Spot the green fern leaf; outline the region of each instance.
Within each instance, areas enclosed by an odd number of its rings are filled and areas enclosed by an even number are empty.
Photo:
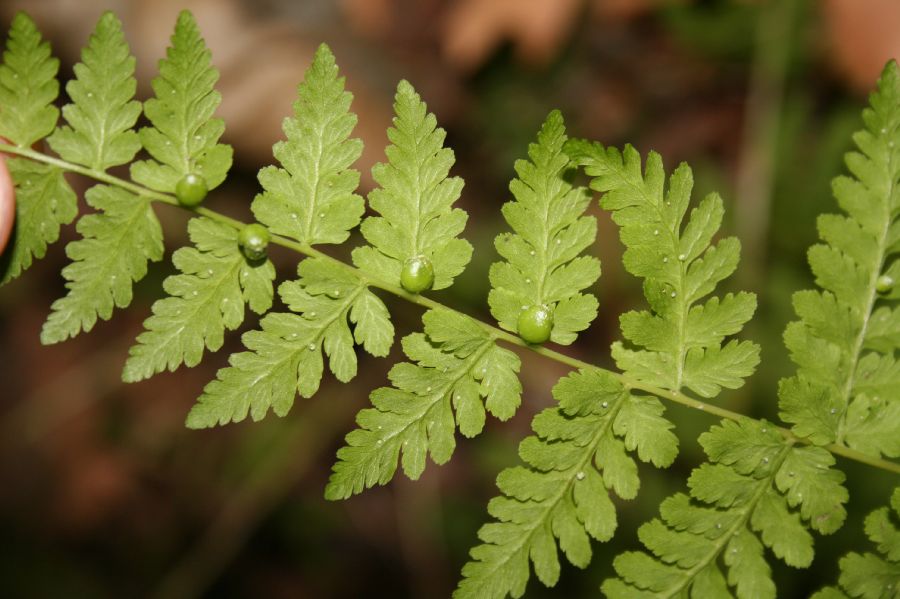
[[[597,314],[597,302],[593,295],[580,293],[600,277],[600,264],[597,258],[578,255],[596,240],[596,218],[583,215],[591,199],[587,189],[572,186],[565,177],[573,166],[562,148],[567,139],[562,116],[558,111],[552,111],[538,134],[537,142],[530,145],[528,152],[530,161],[518,160],[515,166],[519,178],[513,180],[509,187],[516,200],[503,205],[502,213],[514,232],[499,235],[494,243],[498,251],[507,261],[492,264],[490,271],[492,289],[489,295],[491,312],[502,328],[516,332],[519,315],[530,306],[550,306],[553,313],[553,325],[549,340],[562,344],[571,344],[579,331],[586,329]]]
[[[68,124],[57,129],[48,139],[49,146],[66,161],[84,165],[99,171],[130,162],[141,148],[138,134],[132,129],[141,113],[141,104],[133,99],[137,86],[134,78],[135,62],[122,33],[121,23],[113,13],[105,12],[100,18],[87,46],[82,53],[82,62],[74,66],[75,78],[67,84],[66,90],[72,102],[62,108],[63,117]]]
[[[334,500],[347,498],[377,484],[385,484],[391,480],[399,462],[408,478],[418,479],[425,467],[427,454],[437,464],[445,464],[455,449],[455,426],[468,438],[480,433],[484,425],[487,411],[502,420],[511,417],[520,402],[521,386],[516,375],[521,364],[515,354],[497,346],[494,339],[477,323],[466,316],[446,310],[431,310],[424,315],[425,333],[414,333],[403,339],[404,353],[415,363],[399,363],[390,370],[389,377],[394,386],[377,389],[371,394],[372,408],[363,410],[356,416],[359,428],[346,435],[346,446],[340,449],[325,494],[327,499]]]
[[[63,276],[67,279],[68,295],[53,302],[50,314],[41,331],[41,342],[47,344],[60,342],[83,331],[90,331],[98,318],[109,319],[114,307],[127,307],[132,301],[132,282],[140,280],[146,275],[148,261],[161,261],[164,252],[162,230],[148,200],[118,188],[99,184],[86,192],[85,199],[99,213],[83,216],[76,227],[83,238],[72,242],[66,247],[67,255],[74,261],[63,269]]]
[[[299,99],[294,105],[294,117],[285,119],[283,127],[287,140],[276,143],[272,151],[284,168],[266,167],[259,172],[259,179],[265,191],[254,199],[252,209],[257,219],[268,226],[272,232],[290,237],[306,244],[341,243],[348,238],[350,229],[358,225],[364,209],[364,200],[354,193],[359,181],[359,172],[349,168],[359,157],[362,151],[362,140],[348,138],[357,121],[356,115],[348,111],[353,96],[344,89],[344,79],[338,76],[338,68],[328,47],[323,44],[319,48],[299,90]]]
[[[56,126],[60,111],[53,104],[59,92],[59,84],[56,78],[59,67],[59,60],[51,56],[50,44],[43,40],[33,21],[22,12],[16,14],[10,28],[0,71],[0,136],[20,147],[29,147],[51,133]]]
[[[25,159],[9,158],[7,164],[15,186],[16,200],[16,219],[14,233],[11,243],[0,260],[0,284],[4,284],[17,277],[32,264],[33,259],[41,259],[46,253],[47,246],[58,240],[61,226],[72,222],[78,214],[77,197],[65,179],[62,170]]]
[[[323,348],[329,359],[330,369],[338,380],[346,383],[356,375],[357,363],[353,343],[360,344],[370,353],[377,356],[388,355],[394,333],[385,305],[353,273],[324,258],[303,260],[298,267],[299,279],[281,284],[279,294],[292,313],[270,313],[261,320],[261,330],[246,332],[242,339],[248,351],[234,354],[229,359],[230,366],[219,371],[216,380],[209,383],[188,416],[187,427],[201,428],[243,420],[249,413],[254,420],[262,419],[270,408],[279,416],[284,416],[289,410],[297,393],[309,398],[318,390],[324,369]],[[356,325],[351,334],[350,321]]]
[[[152,316],[145,321],[146,332],[140,333],[123,370],[123,381],[130,382],[142,380],[168,368],[173,371],[182,364],[192,367],[200,362],[205,348],[216,351],[223,345],[225,329],[234,330],[243,322],[245,302],[255,313],[263,314],[271,307],[273,294],[272,283],[276,274],[270,261],[249,261],[240,250],[238,243],[238,231],[231,227],[206,218],[194,218],[189,223],[189,234],[196,247],[181,248],[173,254],[173,263],[180,273],[167,278],[163,286],[169,296],[154,303]]]
[[[865,519],[865,531],[870,540],[876,545],[877,553],[868,552],[863,554],[853,552],[846,555],[839,562],[841,571],[839,582],[841,589],[830,587],[817,592],[811,599],[834,599],[850,597],[860,597],[868,599],[892,598],[897,597],[900,592],[900,486],[894,490],[891,499],[891,507],[878,508]]]
[[[92,329],[98,317],[109,320],[114,307],[128,307],[132,298],[132,283],[146,276],[148,261],[161,261],[163,252],[161,227],[147,200],[117,188],[98,186],[87,191],[86,200],[99,213],[86,216],[79,221],[78,230],[84,238],[70,243],[66,250],[73,263],[64,268],[63,275],[67,280],[68,295],[54,302],[40,339],[46,344],[55,343]],[[136,87],[134,76],[135,60],[130,54],[118,19],[108,11],[100,19],[79,64],[74,67],[76,78],[67,85],[67,92],[74,102],[63,107],[63,116],[69,124],[58,129],[48,138],[48,143],[63,159],[101,171],[131,161],[140,148],[138,136],[132,128],[141,112],[141,104],[133,99]]]
[[[813,538],[808,529],[829,535],[841,526],[846,517],[844,505],[848,499],[843,473],[833,468],[834,457],[822,448],[795,445],[767,423],[747,419],[740,422],[724,421],[699,438],[710,460],[693,471],[688,482],[691,497],[679,493],[663,501],[660,510],[660,517],[639,528],[639,537],[649,552],[627,552],[617,557],[613,564],[620,578],[606,580],[601,588],[609,599],[641,597],[737,597],[741,599],[763,599],[775,596],[776,591],[764,552],[765,547],[789,566],[807,568],[813,560]]]
[[[584,569],[591,560],[590,538],[605,542],[611,538],[616,528],[616,511],[607,489],[612,489],[622,499],[635,498],[639,484],[636,462],[626,452],[636,451],[640,459],[662,467],[670,465],[677,453],[677,439],[671,431],[672,425],[661,417],[662,405],[654,398],[632,395],[611,374],[598,370],[583,370],[563,378],[552,391],[560,407],[547,409],[537,415],[531,424],[535,434],[521,442],[519,453],[526,465],[506,469],[498,476],[497,483],[503,495],[490,500],[488,511],[497,521],[484,525],[478,534],[484,544],[471,549],[472,560],[463,567],[463,578],[453,597],[492,598],[519,597],[524,594],[529,576],[529,559],[540,581],[549,586],[555,585],[560,573],[557,544],[571,563]]]
[[[58,120],[59,110],[52,104],[58,95],[59,85],[56,79],[60,61],[50,55],[50,44],[44,41],[32,20],[23,13],[18,13],[13,20],[0,67],[0,136],[20,147],[29,147],[52,132]],[[17,158],[8,158],[7,162],[16,190],[16,217],[14,234],[9,247],[0,260],[0,286],[17,277],[37,259],[44,257],[48,245],[58,240],[61,226],[72,222],[77,214],[77,198],[65,180],[60,169]]]
[[[178,181],[188,174],[196,174],[203,177],[209,190],[223,183],[232,161],[232,147],[217,143],[224,130],[224,121],[212,117],[221,99],[220,95],[213,87],[218,78],[218,71],[211,66],[210,56],[192,15],[185,10],[179,15],[166,57],[159,62],[160,75],[152,81],[155,97],[144,103],[144,111],[152,126],[143,128],[139,132],[141,143],[153,159],[132,163],[130,176],[137,182],[157,191],[173,193]]]
[[[798,369],[795,376],[780,381],[779,394],[782,419],[793,424],[794,433],[817,444],[838,443],[872,455],[900,457],[900,364],[894,354],[900,346],[900,310],[896,306],[900,291],[900,261],[900,194],[895,190],[900,171],[900,70],[893,60],[885,68],[863,118],[866,128],[853,136],[859,151],[847,154],[846,161],[852,176],[834,179],[833,192],[846,215],[822,215],[817,223],[822,242],[809,250],[810,265],[821,290],[796,292],[793,305],[800,320],[789,324],[783,338]]]
[[[396,94],[394,126],[387,131],[391,143],[385,151],[389,162],[372,167],[373,178],[381,186],[368,194],[369,206],[381,216],[370,216],[364,220],[361,230],[365,238],[371,245],[358,248],[353,252],[353,261],[361,269],[399,286],[402,266],[407,261],[422,256],[430,261],[434,272],[433,289],[447,288],[464,269],[471,257],[472,247],[467,241],[458,238],[467,221],[467,213],[451,206],[459,198],[463,185],[462,178],[447,176],[454,162],[453,150],[443,147],[446,132],[437,126],[435,116],[427,112],[427,107],[407,81],[400,81]]]
[[[724,388],[738,388],[759,363],[759,347],[752,342],[732,340],[723,345],[725,338],[738,333],[755,311],[756,297],[749,293],[708,298],[704,303],[698,303],[713,292],[718,283],[733,273],[739,261],[740,243],[734,238],[724,238],[713,244],[713,238],[719,229],[724,211],[721,198],[714,193],[706,197],[691,211],[685,223],[693,182],[691,169],[685,163],[675,169],[667,183],[661,157],[651,151],[642,174],[640,154],[629,145],[622,151],[583,141],[571,140],[565,149],[592,176],[591,187],[602,193],[601,206],[611,212],[625,246],[624,263],[629,272],[645,279],[644,292],[652,310],[627,312],[620,320],[624,337],[639,349],[631,349],[618,342],[613,345],[612,354],[620,369],[644,382],[675,391],[685,387],[704,397],[714,397]]]

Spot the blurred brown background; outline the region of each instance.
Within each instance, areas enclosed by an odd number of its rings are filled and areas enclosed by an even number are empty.
[[[206,201],[215,208],[246,219],[257,185],[254,172],[266,164],[313,50],[323,40],[332,46],[353,93],[366,150],[358,167],[368,190],[370,166],[383,157],[392,94],[398,78],[410,79],[436,114],[457,154],[455,173],[467,180],[461,204],[472,215],[465,236],[477,247],[473,262],[454,289],[436,296],[486,319],[487,267],[496,258],[491,239],[504,228],[499,212],[513,168],[550,108],[563,108],[572,135],[661,151],[669,168],[686,159],[695,168],[696,194],[718,190],[731,206],[726,229],[744,242],[742,271],[730,285],[758,292],[761,310],[746,334],[763,344],[763,367],[747,387],[720,399],[727,407],[774,419],[776,379],[792,371],[779,337],[791,314],[789,294],[812,283],[803,256],[815,237],[814,216],[834,207],[828,181],[839,172],[866,97],[886,59],[900,55],[900,5],[892,0],[782,0],[777,2],[621,0],[145,0],[3,0],[0,11],[4,32],[16,9],[31,13],[62,60],[66,79],[101,10],[111,8],[121,17],[138,64],[141,95],[145,97],[179,9],[193,10],[221,71],[222,115],[237,156],[230,182]],[[490,422],[481,438],[461,442],[449,466],[430,466],[417,484],[402,478],[343,503],[326,503],[321,494],[338,446],[393,361],[362,357],[359,377],[346,387],[327,377],[317,398],[297,402],[290,416],[195,433],[182,428],[184,416],[203,386],[240,346],[238,333],[200,366],[127,387],[118,381],[124,357],[171,267],[161,263],[137,288],[134,306],[71,342],[42,348],[37,337],[52,300],[63,293],[61,242],[20,280],[0,291],[0,596],[13,598],[198,597],[448,597],[482,521],[497,471],[516,462],[515,444],[528,433],[531,415],[552,402],[548,391],[565,370],[551,362],[523,353],[524,405],[511,423]],[[715,421],[709,415],[670,405],[682,442],[682,455],[669,472],[643,468],[640,497],[620,504],[620,529],[611,544],[595,544],[595,559],[585,572],[566,565],[558,589],[547,591],[533,578],[528,597],[595,597],[616,553],[636,545],[634,528],[655,515],[660,499],[684,488],[685,475],[702,457],[694,438]],[[863,545],[861,517],[888,498],[891,476],[841,461],[849,476],[852,515],[842,532],[817,542],[817,559],[807,572],[775,566],[782,597],[801,597],[835,577],[835,557]],[[608,345],[617,335],[617,314],[642,303],[638,282],[623,273],[615,229],[602,217],[597,246],[604,273],[596,288],[602,315],[569,352],[608,365]],[[185,242],[184,213],[161,207],[169,252]],[[387,298],[401,335],[419,328],[420,309]],[[282,279],[292,276],[296,255],[272,251]]]

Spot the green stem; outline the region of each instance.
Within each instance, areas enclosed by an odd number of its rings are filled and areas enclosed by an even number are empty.
[[[351,273],[366,285],[380,289],[424,308],[450,311],[464,316],[474,321],[494,338],[511,345],[530,350],[540,355],[576,369],[600,369],[608,372],[621,381],[624,386],[639,390],[673,402],[723,418],[739,421],[750,417],[691,397],[679,391],[672,391],[643,383],[626,374],[607,370],[581,360],[542,346],[529,344],[515,335],[423,296],[409,293],[400,287],[372,276],[347,263],[332,257],[306,244],[273,234],[270,242],[307,256],[322,259]],[[108,184],[120,187],[137,195],[179,207],[238,229],[247,224],[204,207],[188,208],[181,206],[172,195],[151,190],[107,173],[72,163],[26,148],[0,143],[0,153],[20,156],[83,175]],[[900,475],[900,464],[864,454],[841,445],[831,444],[823,447],[834,454]],[[787,429],[776,427],[785,438],[794,442],[810,443],[805,439],[799,438]]]

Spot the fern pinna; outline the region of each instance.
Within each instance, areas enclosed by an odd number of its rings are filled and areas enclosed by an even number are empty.
[[[79,214],[65,172],[77,173],[96,183],[84,193],[92,212],[79,218],[63,272],[67,293],[52,305],[40,339],[51,344],[73,337],[132,302],[132,285],[163,257],[163,232],[154,205],[169,204],[190,211],[189,245],[172,252],[174,269],[124,364],[123,381],[136,381],[198,362],[243,323],[248,308],[262,317],[186,416],[189,428],[200,428],[289,412],[297,395],[310,398],[320,387],[326,366],[343,383],[357,376],[357,347],[376,357],[388,356],[396,334],[384,296],[389,294],[425,308],[422,332],[408,332],[399,344],[408,361],[395,364],[341,447],[324,495],[335,501],[390,482],[399,466],[408,478],[418,479],[429,460],[441,465],[451,458],[459,438],[479,435],[490,416],[507,421],[521,404],[520,351],[530,351],[573,367],[552,389],[553,403],[535,416],[518,452],[523,463],[501,471],[488,514],[454,597],[523,596],[532,572],[548,587],[561,577],[560,551],[575,567],[589,566],[593,543],[611,541],[617,529],[616,505],[639,494],[638,461],[669,468],[680,445],[661,399],[705,411],[723,418],[699,439],[709,460],[692,471],[687,488],[662,502],[659,516],[636,531],[646,550],[623,552],[600,590],[609,597],[773,597],[776,593],[766,550],[793,568],[807,568],[813,560],[813,534],[832,534],[844,524],[850,499],[836,455],[898,474],[900,450],[900,307],[900,191],[900,72],[893,61],[886,66],[846,161],[851,175],[836,178],[833,191],[844,214],[819,218],[820,243],[808,252],[818,290],[797,292],[793,301],[799,320],[788,325],[784,339],[798,370],[778,386],[779,413],[791,430],[705,402],[742,385],[760,362],[759,346],[737,336],[756,311],[753,293],[716,291],[738,266],[740,242],[718,237],[725,206],[715,193],[692,203],[692,170],[683,164],[667,175],[660,156],[568,138],[561,113],[552,111],[520,161],[502,213],[509,227],[494,242],[501,259],[490,267],[488,304],[497,326],[463,314],[422,294],[451,286],[470,261],[474,247],[462,237],[468,216],[455,205],[464,190],[442,128],[409,82],[398,83],[385,161],[372,169],[376,187],[365,199],[357,192],[362,141],[351,136],[357,120],[333,55],[324,44],[316,53],[273,153],[278,164],[259,170],[260,192],[249,206],[257,222],[243,223],[199,204],[226,179],[233,151],[220,141],[225,124],[214,116],[220,100],[209,52],[190,13],[181,13],[148,101],[135,100],[134,61],[116,16],[103,14],[66,89],[70,103],[56,109],[58,62],[27,15],[14,17],[0,68],[0,136],[17,194],[15,239],[0,263],[3,284],[20,276]],[[626,270],[641,279],[648,307],[620,315],[622,338],[610,348],[616,372],[542,346],[571,344],[595,320],[600,305],[592,290],[600,275],[600,261],[589,254],[597,234],[593,191],[620,231]],[[837,586],[824,588],[815,597],[891,597],[900,589],[900,490],[886,507],[871,513],[864,526],[877,551],[841,558]],[[269,244],[299,253],[296,276],[275,286],[276,269],[266,255]],[[321,250],[323,246],[345,243],[357,226],[365,241],[346,263]],[[128,164],[130,180],[109,172]],[[576,185],[578,169],[588,177],[589,187]],[[272,311],[276,291],[285,310]],[[143,113],[148,126],[134,129]]]

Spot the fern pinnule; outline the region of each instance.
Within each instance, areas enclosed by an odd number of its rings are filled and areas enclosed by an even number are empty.
[[[318,390],[324,369],[323,351],[328,355],[330,368],[339,381],[347,382],[356,375],[357,360],[354,350],[355,342],[374,355],[386,355],[393,341],[393,329],[385,306],[356,275],[328,260],[319,258],[303,260],[298,267],[299,279],[280,284],[279,295],[291,312],[267,314],[260,323],[261,328],[244,334],[242,339],[248,351],[232,354],[228,367],[219,370],[216,380],[209,383],[188,416],[187,425],[191,428],[201,428],[243,420],[249,413],[255,421],[261,419],[270,408],[279,416],[284,416],[290,408],[297,393],[309,398]],[[356,323],[354,331],[350,331],[350,322]]]
[[[895,355],[900,345],[900,311],[895,300],[900,299],[900,271],[900,192],[896,186],[900,173],[900,67],[892,60],[885,68],[863,116],[865,128],[854,136],[858,151],[847,154],[846,161],[853,177],[839,176],[833,182],[834,194],[845,215],[826,214],[819,217],[818,226],[822,242],[809,249],[809,261],[820,290],[798,291],[792,299],[799,320],[788,324],[783,338],[798,368],[796,375],[782,380],[779,387],[781,417],[791,424],[796,435],[820,445],[836,443],[876,456],[900,457],[900,364]]]
[[[586,329],[597,315],[598,304],[595,296],[581,292],[592,285],[600,277],[600,262],[596,257],[579,255],[595,241],[597,227],[596,218],[583,215],[592,198],[585,188],[573,186],[567,179],[574,166],[562,149],[567,139],[562,117],[559,111],[552,111],[528,150],[529,160],[516,161],[517,178],[509,184],[515,199],[503,205],[502,214],[514,232],[498,234],[494,244],[505,261],[493,263],[490,270],[491,290],[489,296],[490,311],[503,329],[517,332],[524,313],[535,306],[549,311],[552,322],[546,338],[556,343],[569,344],[575,340],[578,332]]]
[[[680,493],[664,501],[660,509],[661,518],[643,525],[637,533],[649,552],[626,552],[615,558],[614,567],[621,578],[605,580],[602,590],[611,599],[646,597],[715,597],[735,595],[739,599],[763,599],[775,597],[776,591],[764,553],[764,546],[790,566],[806,569],[813,559],[813,538],[807,528],[829,535],[841,526],[846,516],[844,505],[848,499],[843,472],[834,469],[834,457],[824,449],[797,445],[767,423],[747,419],[741,422],[723,421],[699,438],[710,461],[693,470],[688,482],[690,497]]]
[[[638,349],[630,349],[620,342],[613,343],[612,354],[619,368],[640,381],[674,391],[685,387],[704,397],[714,397],[724,388],[739,388],[759,363],[759,348],[754,342],[726,338],[738,333],[755,312],[756,295],[745,292],[710,297],[705,303],[698,303],[714,292],[717,284],[733,273],[739,261],[740,244],[736,238],[727,237],[713,243],[724,213],[723,200],[716,194],[709,194],[693,209],[685,222],[693,185],[692,171],[685,163],[676,168],[667,182],[661,157],[653,151],[649,154],[642,174],[640,154],[630,145],[622,151],[581,140],[571,140],[566,149],[592,178],[591,188],[602,193],[601,206],[611,212],[625,246],[624,263],[627,271],[644,279],[644,291],[651,311],[630,311],[620,317],[623,336]]]
[[[359,172],[349,167],[360,157],[362,140],[348,138],[357,121],[357,116],[349,110],[353,95],[344,90],[344,78],[340,77],[334,57],[327,45],[321,44],[298,89],[298,98],[294,104],[294,115],[285,119],[283,125],[286,140],[277,142],[272,149],[282,167],[271,166],[260,169],[258,177],[264,191],[253,200],[252,209],[256,218],[273,232],[309,245],[344,242],[349,237],[349,231],[358,225],[364,209],[364,201],[355,191],[359,182]]]
[[[59,60],[52,56],[49,42],[43,39],[33,20],[24,13],[20,12],[15,15],[9,30],[0,71],[0,137],[20,147],[28,147],[51,134],[56,127],[60,110],[53,104],[59,94],[59,83],[56,77],[59,69]]]
[[[268,259],[249,260],[239,248],[237,229],[202,217],[189,220],[188,229],[193,246],[180,248],[173,255],[172,260],[179,273],[169,277],[162,283],[167,296],[155,302],[152,308],[153,314],[143,323],[146,330],[138,335],[136,344],[131,347],[122,375],[125,382],[137,382],[167,369],[173,371],[183,363],[190,368],[200,362],[206,348],[216,352],[224,342],[224,330],[235,330],[244,320],[245,304],[258,314],[263,314],[271,307],[273,294],[272,283],[275,277],[274,267]]]
[[[67,124],[58,128],[47,140],[51,148],[64,160],[103,172],[114,166],[130,163],[141,148],[140,140],[133,128],[141,112],[141,105],[134,97],[137,85],[134,75],[136,60],[131,54],[117,17],[111,12],[105,12],[100,18],[86,48],[82,51],[82,61],[74,66],[75,78],[67,83],[66,90],[71,102],[63,107],[62,114]]]
[[[424,469],[428,454],[437,465],[449,461],[455,447],[455,427],[468,438],[479,434],[484,426],[487,412],[502,420],[510,419],[520,402],[521,386],[516,376],[521,363],[515,354],[497,346],[495,340],[471,318],[448,310],[431,310],[423,316],[424,332],[409,335],[403,339],[403,351],[411,361],[398,364],[391,369],[389,377],[394,386],[377,389],[371,393],[372,408],[363,409],[357,416],[358,428],[346,435],[346,445],[340,449],[325,494],[327,499],[344,499],[377,484],[386,484],[393,476],[399,462],[408,478],[418,479]]]
[[[156,191],[174,193],[179,182],[189,175],[200,176],[207,189],[214,189],[223,182],[231,165],[233,152],[231,146],[217,142],[225,130],[224,120],[212,117],[221,100],[221,95],[213,88],[219,76],[218,72],[211,64],[210,53],[190,12],[182,11],[178,17],[166,57],[159,62],[159,75],[151,82],[155,96],[144,103],[144,112],[152,126],[139,129],[141,143],[152,159],[133,162],[131,166],[131,176],[134,181]]]
[[[628,452],[636,452],[640,459],[661,467],[669,466],[677,453],[677,439],[671,431],[672,425],[661,416],[663,408],[658,399],[632,394],[610,373],[597,369],[576,371],[560,380],[552,391],[559,407],[545,409],[534,418],[532,426],[535,433],[520,444],[519,453],[526,466],[509,467],[498,475],[497,486],[503,494],[491,500],[487,510],[497,521],[483,525],[478,534],[482,543],[471,550],[471,560],[463,568],[463,577],[454,594],[456,598],[488,598],[519,597],[524,594],[529,577],[529,559],[540,581],[548,586],[556,585],[560,571],[557,544],[572,564],[584,569],[591,562],[590,538],[605,542],[612,537],[617,525],[616,511],[608,490],[625,499],[633,499],[637,494],[639,483],[636,463]]]
[[[473,246],[458,236],[464,229],[468,216],[465,211],[452,207],[461,194],[463,183],[462,178],[448,176],[455,159],[453,151],[443,146],[446,135],[411,84],[404,80],[398,84],[394,105],[395,117],[387,135],[391,143],[385,150],[388,160],[373,167],[372,174],[379,187],[370,192],[368,199],[370,207],[378,214],[365,218],[360,231],[370,244],[353,250],[353,262],[359,268],[392,284],[400,285],[402,271],[418,262],[427,261],[433,280],[425,287],[437,290],[449,287],[470,261]]]

